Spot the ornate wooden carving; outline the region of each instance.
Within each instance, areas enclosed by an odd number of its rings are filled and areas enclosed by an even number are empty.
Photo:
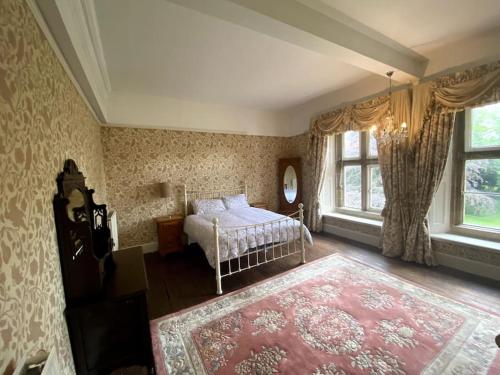
[[[111,252],[112,246],[112,241],[107,223],[107,214],[106,205],[96,205],[93,199],[94,190],[85,187],[85,178],[73,160],[66,160],[63,171],[57,176],[57,184],[58,190],[53,202],[60,258],[66,301],[69,306],[95,298],[101,293],[102,285],[105,274],[113,271],[113,264]],[[75,207],[75,197],[81,198]]]

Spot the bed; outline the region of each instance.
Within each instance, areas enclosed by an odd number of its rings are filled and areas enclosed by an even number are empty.
[[[190,243],[198,243],[205,253],[209,264],[216,270],[216,288],[217,294],[222,294],[222,278],[272,261],[296,254],[301,254],[301,263],[305,263],[305,242],[312,244],[312,237],[303,222],[303,207],[300,203],[298,211],[288,216],[281,215],[267,210],[251,207],[246,203],[247,189],[246,184],[238,187],[215,191],[188,190],[184,186],[184,209],[185,213],[184,230],[188,237]],[[210,211],[205,208],[197,211],[196,206],[202,203],[211,203]],[[224,201],[223,206],[218,201]],[[232,204],[229,199],[234,199]],[[220,267],[223,262],[225,267]]]

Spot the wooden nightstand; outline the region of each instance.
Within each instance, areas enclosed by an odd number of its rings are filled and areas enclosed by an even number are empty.
[[[268,206],[266,202],[252,202],[254,203],[249,204],[253,207],[267,210],[268,208]]]
[[[183,237],[183,222],[184,218],[181,216],[171,216],[169,217],[160,217],[156,218],[158,238],[158,250],[162,256],[163,255],[173,252],[183,250],[184,246]]]

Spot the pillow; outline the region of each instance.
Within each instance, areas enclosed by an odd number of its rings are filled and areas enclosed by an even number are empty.
[[[226,210],[226,207],[221,199],[197,199],[192,202],[192,205],[194,214],[198,215],[211,214],[221,212]]]
[[[245,194],[240,194],[238,195],[227,196],[223,198],[223,200],[224,204],[227,209],[231,209],[240,208],[250,207],[250,206],[247,201]]]

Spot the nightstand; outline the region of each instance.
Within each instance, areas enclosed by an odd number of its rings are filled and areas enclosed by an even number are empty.
[[[183,222],[184,218],[181,216],[170,216],[166,217],[160,217],[156,218],[158,238],[158,250],[161,256],[170,253],[183,250],[184,246],[183,237]]]
[[[250,204],[252,207],[263,209],[266,210],[268,209],[268,206],[266,202],[254,202]]]

